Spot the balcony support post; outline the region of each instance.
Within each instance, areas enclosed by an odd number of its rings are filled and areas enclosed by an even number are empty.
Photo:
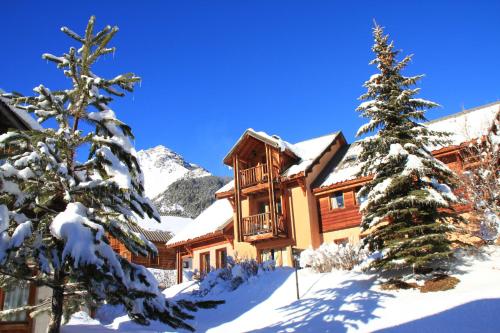
[[[276,214],[277,216],[276,208],[274,188],[274,171],[272,157],[272,151],[270,146],[266,144],[265,146],[266,152],[266,159],[268,167],[268,189],[269,197],[270,215],[272,230],[273,235],[275,236],[278,234],[277,227]]]
[[[234,224],[235,228],[236,237],[238,242],[242,242],[243,240],[242,221],[241,202],[240,179],[239,161],[238,154],[235,154],[233,158],[234,179],[235,189],[235,196],[236,216],[236,220]]]

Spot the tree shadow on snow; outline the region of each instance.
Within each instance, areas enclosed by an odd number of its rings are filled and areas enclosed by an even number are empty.
[[[294,270],[290,268],[280,268],[272,272],[250,280],[232,291],[219,294],[210,294],[203,298],[205,300],[211,299],[212,300],[224,299],[226,303],[218,306],[214,309],[202,310],[192,314],[196,317],[193,320],[187,322],[194,327],[197,332],[203,332],[211,328],[219,326],[222,323],[228,323],[236,319],[261,303],[267,300],[276,290],[280,288],[291,275],[294,274]],[[177,298],[184,298],[181,293]],[[242,326],[241,331],[245,331]],[[260,319],[256,318],[257,322]]]
[[[438,333],[447,332],[462,333],[476,332],[487,333],[500,332],[500,325],[498,322],[498,317],[500,313],[500,299],[482,299],[463,304],[461,305],[433,315],[392,327],[377,331],[377,333],[398,333],[403,332],[408,333],[415,332]]]
[[[377,309],[381,307],[379,303],[382,298],[393,298],[393,295],[378,291],[370,290],[376,280],[375,276],[365,280],[348,280],[333,288],[324,289],[316,292],[279,309],[283,316],[283,320],[275,324],[252,332],[346,332],[349,328],[358,329],[360,323],[365,323],[378,317],[372,313]]]

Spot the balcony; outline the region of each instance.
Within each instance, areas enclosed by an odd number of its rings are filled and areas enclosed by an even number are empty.
[[[271,216],[270,211],[265,213],[257,214],[242,218],[242,230],[243,236],[245,241],[249,242],[272,238],[274,237]],[[286,236],[286,232],[282,215],[276,214],[276,220],[277,226],[278,236]]]
[[[240,188],[244,188],[256,185],[267,182],[269,177],[267,164],[261,164],[256,166],[246,169],[240,171]]]

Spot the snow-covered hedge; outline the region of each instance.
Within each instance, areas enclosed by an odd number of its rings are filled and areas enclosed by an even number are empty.
[[[154,276],[158,282],[161,289],[164,289],[172,286],[176,284],[177,282],[177,275],[176,270],[166,270],[162,269],[148,268],[148,269]]]
[[[254,260],[247,260],[235,261],[232,257],[228,257],[226,267],[214,270],[205,275],[201,280],[199,289],[195,293],[200,296],[204,296],[209,293],[216,294],[225,291],[231,291],[237,289],[240,285],[254,277],[267,271],[271,271],[275,269],[275,264],[273,260],[260,263]]]
[[[307,249],[302,252],[300,258],[300,263],[301,267],[310,267],[317,272],[330,272],[333,270],[350,270],[366,258],[367,254],[359,245],[354,245],[350,243],[345,244],[325,243],[315,250],[311,249]]]

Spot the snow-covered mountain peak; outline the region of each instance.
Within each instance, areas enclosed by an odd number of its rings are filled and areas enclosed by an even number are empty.
[[[211,175],[208,171],[197,165],[186,161],[181,155],[162,145],[159,145],[152,148],[138,151],[137,156],[144,174],[145,190],[148,197],[152,199],[166,190],[170,184],[182,178],[197,178]]]

